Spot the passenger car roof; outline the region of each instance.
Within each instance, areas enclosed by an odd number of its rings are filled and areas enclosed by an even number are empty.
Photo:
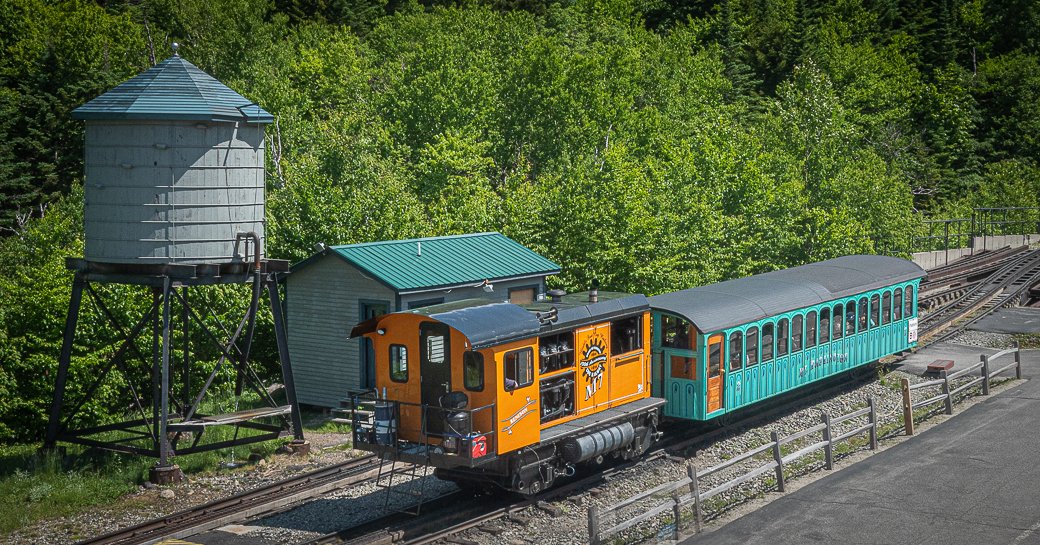
[[[886,256],[864,255],[851,255],[796,267],[650,297],[651,308],[681,316],[689,320],[703,333],[721,330],[779,314],[883,287],[924,277],[926,273],[921,267],[907,260]]]

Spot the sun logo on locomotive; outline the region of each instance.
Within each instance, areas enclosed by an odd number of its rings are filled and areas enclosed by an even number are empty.
[[[582,351],[582,358],[580,365],[586,383],[585,388],[585,400],[589,400],[598,390],[601,385],[606,365],[605,341],[600,335],[593,335],[585,344]]]

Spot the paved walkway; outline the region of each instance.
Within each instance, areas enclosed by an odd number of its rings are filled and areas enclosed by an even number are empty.
[[[990,398],[956,415],[908,440],[814,482],[724,526],[681,542],[685,544],[743,544],[796,545],[815,543],[850,545],[982,545],[987,544],[1040,545],[1040,379],[1040,351],[1023,351],[1023,378],[1033,379]],[[929,360],[945,357],[940,348],[934,352],[924,351],[920,356]],[[966,353],[974,352],[974,361],[978,361],[979,349],[967,349]],[[950,353],[961,349],[945,347]]]

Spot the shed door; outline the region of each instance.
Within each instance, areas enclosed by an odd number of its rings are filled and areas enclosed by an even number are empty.
[[[446,324],[433,322],[423,322],[420,326],[420,353],[421,401],[427,408],[425,416],[427,433],[440,434],[444,432],[447,412],[440,410],[440,400],[443,395],[451,391],[450,340],[450,330]]]
[[[707,412],[710,413],[723,407],[723,368],[722,353],[724,338],[722,335],[713,335],[708,339],[707,350],[708,354],[707,363]]]

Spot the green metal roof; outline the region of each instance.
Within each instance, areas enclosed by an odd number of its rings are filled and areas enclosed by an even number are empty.
[[[493,232],[462,235],[344,245],[329,247],[332,252],[399,292],[429,288],[442,287],[519,277],[558,274],[561,267],[500,233]],[[309,259],[293,268],[304,265]]]
[[[189,62],[175,54],[166,60],[86,103],[73,111],[72,116],[77,119],[98,120],[180,120],[203,121],[243,121],[251,123],[273,123],[273,116],[262,108],[224,85]]]

